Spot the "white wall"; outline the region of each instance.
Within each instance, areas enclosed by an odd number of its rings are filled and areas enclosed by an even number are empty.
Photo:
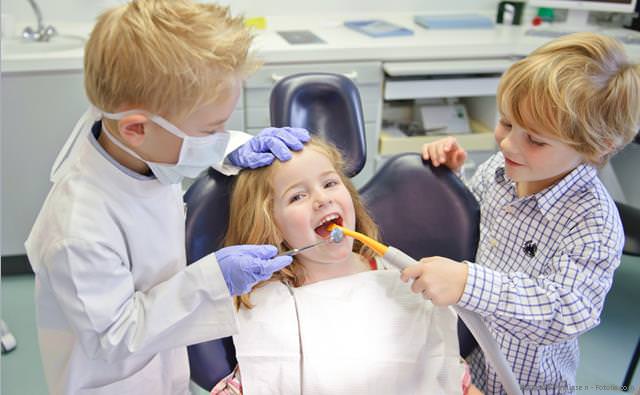
[[[340,13],[351,12],[355,13],[370,12],[413,12],[426,11],[437,12],[448,11],[442,4],[450,4],[451,9],[460,12],[475,10],[494,10],[497,6],[498,0],[456,0],[455,5],[439,0],[353,0],[349,1],[341,0],[270,0],[266,1],[254,0],[221,0],[220,3],[230,4],[234,13],[244,13],[251,16],[266,15],[284,15],[312,13]],[[102,9],[125,2],[122,0],[36,0],[42,10],[46,24],[58,21],[81,22],[92,22]],[[33,23],[35,19],[27,0],[2,0],[2,12],[11,14],[18,23]]]

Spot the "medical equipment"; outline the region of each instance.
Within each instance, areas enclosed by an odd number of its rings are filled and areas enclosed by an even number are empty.
[[[177,162],[174,164],[151,161],[144,158],[113,136],[114,131],[108,130],[103,123],[103,133],[111,142],[130,155],[146,164],[159,181],[165,184],[178,184],[185,178],[194,178],[208,168],[223,162],[230,138],[230,134],[226,131],[220,131],[202,136],[191,136],[161,116],[149,113],[143,110],[136,109],[115,113],[102,112],[102,118],[120,121],[126,117],[139,114],[146,116],[150,121],[182,140]]]
[[[281,256],[293,256],[298,254],[302,252],[315,247],[321,245],[329,243],[337,243],[341,242],[344,238],[344,233],[342,229],[335,227],[331,232],[328,238],[312,244],[299,248],[295,248],[287,251],[281,254]]]
[[[480,316],[476,314],[458,306],[453,306],[454,309],[473,335],[484,352],[486,357],[492,364],[504,388],[508,395],[522,395],[522,392],[516,379],[497,343],[481,320]],[[391,246],[387,246],[362,234],[335,224],[330,224],[328,229],[333,232],[333,229],[338,228],[342,230],[344,234],[358,240],[371,248],[386,261],[402,270],[407,267],[417,263],[417,261],[400,250]]]

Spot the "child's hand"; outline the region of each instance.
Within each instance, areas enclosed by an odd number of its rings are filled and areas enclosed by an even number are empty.
[[[434,305],[445,306],[456,304],[460,299],[464,291],[467,279],[468,271],[468,265],[446,258],[435,256],[437,257],[422,258],[420,262],[403,270],[401,277],[402,281],[406,282],[410,279],[415,279],[411,288],[414,293],[422,293],[425,299],[430,299]]]
[[[441,164],[445,165],[454,172],[459,172],[463,164],[467,157],[467,153],[458,143],[454,137],[448,137],[423,145],[422,156],[424,160],[431,160],[433,166],[437,167]]]

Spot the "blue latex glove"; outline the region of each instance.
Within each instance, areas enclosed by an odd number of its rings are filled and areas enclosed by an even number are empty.
[[[277,128],[270,127],[263,130],[249,141],[232,152],[228,157],[233,165],[243,168],[249,168],[253,169],[269,165],[277,158],[282,161],[286,161],[292,158],[290,150],[297,151],[303,149],[303,144],[309,141],[310,137],[309,133],[306,129],[289,127]]]
[[[278,251],[274,245],[238,245],[222,248],[214,253],[222,272],[224,278],[231,295],[241,295],[249,292],[256,283],[270,278],[274,272],[279,270],[290,264],[293,259],[289,256],[276,256]]]

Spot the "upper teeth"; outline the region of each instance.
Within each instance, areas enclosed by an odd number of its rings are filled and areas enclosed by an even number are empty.
[[[323,218],[320,224],[320,226],[326,223],[339,218],[340,217],[336,214],[331,214]]]

